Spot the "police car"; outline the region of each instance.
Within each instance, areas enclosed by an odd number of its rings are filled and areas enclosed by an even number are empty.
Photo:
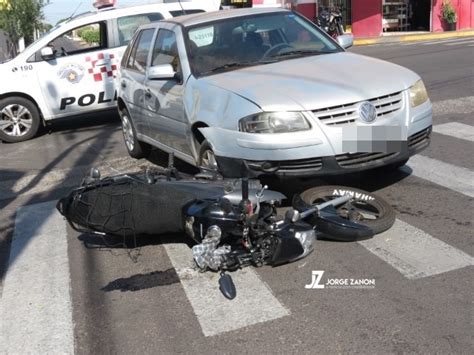
[[[16,57],[0,65],[0,140],[7,142],[18,142],[27,140],[35,136],[41,124],[46,124],[55,119],[115,108],[116,95],[115,78],[123,52],[137,29],[140,25],[190,13],[218,10],[220,1],[204,1],[142,5],[123,8],[108,8],[78,15],[60,24],[32,44]],[[149,50],[145,48],[139,50]]]

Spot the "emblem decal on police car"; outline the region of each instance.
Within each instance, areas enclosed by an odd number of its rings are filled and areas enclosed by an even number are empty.
[[[360,104],[358,108],[358,112],[359,116],[363,122],[369,123],[373,122],[376,118],[377,114],[375,106],[371,103],[367,101],[365,101]]]
[[[93,76],[94,81],[102,81],[109,78],[113,79],[113,77],[117,69],[116,59],[114,54],[110,53],[98,53],[95,57],[88,56],[84,59],[89,63],[88,73]]]
[[[84,68],[81,66],[74,64],[71,63],[66,65],[62,67],[58,73],[59,78],[68,80],[71,83],[75,84],[80,82],[84,75]]]

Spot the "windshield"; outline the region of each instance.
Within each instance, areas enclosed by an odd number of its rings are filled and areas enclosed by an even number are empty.
[[[194,75],[198,77],[228,70],[234,70],[241,67],[264,64],[307,56],[326,54],[343,51],[342,49],[307,20],[291,12],[274,12],[276,13],[254,15],[216,21],[198,25],[189,28],[186,36],[190,65]]]
[[[58,24],[46,32],[42,34],[33,42],[26,47],[22,52],[17,54],[17,56],[22,53],[24,52],[34,45],[40,40],[44,38],[46,36],[53,32],[61,26],[61,24]],[[11,60],[13,58],[11,58],[7,60]]]

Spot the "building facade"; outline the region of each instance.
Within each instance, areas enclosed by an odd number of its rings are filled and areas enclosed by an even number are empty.
[[[223,6],[241,7],[282,6],[295,9],[310,19],[314,19],[322,8],[337,8],[341,10],[345,25],[350,28],[355,37],[373,37],[380,36],[387,32],[406,32],[417,31],[436,32],[445,31],[447,27],[441,16],[441,8],[444,0],[222,0]],[[457,14],[458,20],[456,24],[456,30],[474,28],[474,0],[450,0]]]

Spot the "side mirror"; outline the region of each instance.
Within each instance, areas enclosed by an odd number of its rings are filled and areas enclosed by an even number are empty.
[[[48,46],[47,47],[43,47],[40,52],[41,58],[45,60],[51,60],[55,58],[55,54],[52,48]]]
[[[149,80],[168,80],[175,79],[176,77],[176,73],[173,68],[171,64],[162,64],[160,65],[153,66],[148,69],[148,71],[147,76]]]
[[[339,45],[345,49],[349,48],[349,47],[353,46],[353,42],[354,42],[352,34],[345,34],[337,37],[337,41]]]

